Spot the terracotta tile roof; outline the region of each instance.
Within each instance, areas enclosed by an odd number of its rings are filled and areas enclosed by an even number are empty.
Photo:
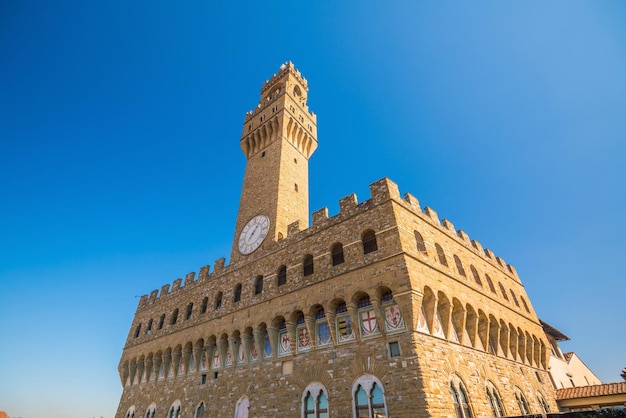
[[[619,394],[626,394],[626,382],[619,382],[615,383],[611,383],[598,385],[583,386],[561,389],[556,390],[556,396],[557,400],[580,398],[599,396],[603,396]]]

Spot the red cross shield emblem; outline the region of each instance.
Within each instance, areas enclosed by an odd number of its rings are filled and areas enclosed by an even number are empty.
[[[367,333],[371,333],[375,331],[377,327],[375,312],[370,310],[371,311],[362,312],[361,315],[361,319],[363,328]]]

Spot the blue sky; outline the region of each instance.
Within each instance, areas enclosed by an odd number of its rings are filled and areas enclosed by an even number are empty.
[[[626,281],[624,276],[626,181],[626,3],[617,1],[399,2],[282,3],[174,2],[159,1],[53,2],[8,1],[0,4],[0,192],[0,317],[3,325],[0,352],[0,409],[24,418],[113,417],[122,389],[116,369],[139,297],[230,253],[245,161],[238,142],[245,113],[257,104],[261,84],[290,59],[309,81],[309,108],[318,115],[319,148],[310,161],[310,212],[325,206],[334,215],[340,198],[354,192],[361,202],[369,197],[368,184],[387,176],[409,193],[516,267],[539,316],[572,338],[563,349],[576,352],[605,382],[617,381],[626,362],[624,312]]]

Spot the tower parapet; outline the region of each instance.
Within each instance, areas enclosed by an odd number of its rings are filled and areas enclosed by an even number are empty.
[[[313,153],[317,146],[317,122],[316,115],[308,109],[307,103],[308,85],[306,80],[290,61],[281,65],[279,72],[264,82],[260,92],[260,100],[254,109],[246,113],[240,144],[245,155],[249,158],[263,149],[272,142],[282,137],[288,140],[308,158]]]
[[[301,93],[298,99],[300,106],[315,118],[315,113],[309,111],[306,102],[308,90],[308,84],[306,78],[303,77],[299,70],[297,70],[292,62],[288,61],[281,65],[278,73],[272,75],[272,77],[264,82],[260,92],[261,97],[259,102],[255,108],[247,112],[245,119],[247,121],[255,115],[258,111],[262,110],[277,97],[277,95],[281,93],[282,82],[282,78],[288,74],[292,75],[294,79],[298,81],[301,87]]]

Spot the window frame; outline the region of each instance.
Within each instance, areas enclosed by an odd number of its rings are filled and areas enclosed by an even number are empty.
[[[363,248],[363,254],[366,255],[378,251],[379,247],[378,247],[376,235],[375,231],[371,229],[364,231],[361,237],[361,240]]]
[[[327,390],[323,384],[319,382],[312,382],[303,391],[301,399],[301,418],[321,418],[330,416],[329,409],[330,400],[329,399]],[[326,409],[321,411],[319,402],[322,394],[326,397]],[[313,402],[313,410],[307,409],[307,399],[312,398]]]
[[[455,412],[457,418],[473,418],[473,414],[468,395],[464,385],[460,378],[455,374],[450,381],[449,388],[452,399]]]
[[[240,283],[238,283],[235,287],[233,291],[233,303],[237,303],[241,301],[242,288],[242,284]]]
[[[440,244],[436,243],[435,242],[435,247],[438,258],[439,263],[444,266],[449,267],[448,263],[447,258],[443,249]]]
[[[428,252],[426,247],[426,243],[423,238],[423,237],[419,231],[414,230],[414,234],[416,242],[416,247],[418,251],[419,252],[428,255]]]
[[[284,286],[287,282],[287,268],[284,264],[278,269],[277,276],[277,287]]]
[[[388,418],[389,416],[385,393],[385,389],[380,380],[374,376],[369,374],[360,376],[354,383],[352,389],[352,398],[353,418],[361,418],[360,412],[363,412],[364,410],[364,405],[359,405],[357,395],[360,390],[364,390],[368,404],[365,408],[367,408],[368,417],[373,418],[375,417]],[[381,392],[383,403],[381,404],[373,404],[372,399],[372,394],[376,387]],[[376,407],[382,407],[384,411],[384,415],[381,417],[381,414],[374,415]]]
[[[340,243],[335,243],[331,248],[331,260],[332,266],[336,266],[345,263],[345,259],[343,245]]]
[[[256,297],[256,295],[261,295],[263,292],[263,288],[264,278],[261,274],[254,279],[253,286],[253,293]]]
[[[219,291],[216,295],[214,306],[214,310],[217,310],[221,308],[223,303],[223,292]]]
[[[308,254],[304,256],[303,261],[303,276],[305,277],[310,276],[314,274],[314,260],[313,256],[314,255]]]

